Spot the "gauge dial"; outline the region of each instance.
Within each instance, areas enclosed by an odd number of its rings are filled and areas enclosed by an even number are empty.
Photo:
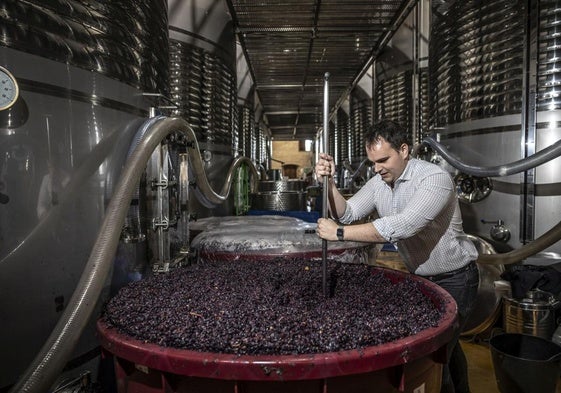
[[[16,101],[18,97],[19,93],[19,88],[17,82],[15,78],[8,70],[1,66],[0,67],[0,111],[10,108]]]

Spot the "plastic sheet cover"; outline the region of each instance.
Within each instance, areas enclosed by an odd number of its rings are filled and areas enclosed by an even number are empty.
[[[298,218],[274,215],[261,215],[259,216],[238,216],[212,217],[200,219],[191,224],[190,228],[193,233],[198,233],[191,242],[191,247],[196,250],[204,260],[215,259],[223,259],[226,255],[229,259],[280,257],[304,257],[312,259],[322,259],[322,240],[316,233],[317,224],[304,221]],[[328,242],[328,258],[334,260],[353,263],[373,263],[377,250],[374,244],[353,242]]]

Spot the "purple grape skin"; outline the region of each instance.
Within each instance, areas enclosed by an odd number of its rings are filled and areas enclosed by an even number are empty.
[[[282,355],[319,353],[355,349],[387,343],[438,325],[443,312],[429,298],[420,291],[418,282],[407,278],[394,284],[381,272],[366,265],[329,261],[330,297],[324,298],[322,288],[321,262],[298,259],[280,259],[273,261],[212,261],[196,264],[132,283],[123,288],[106,305],[103,318],[111,326],[136,339],[164,346],[198,351],[244,355]]]

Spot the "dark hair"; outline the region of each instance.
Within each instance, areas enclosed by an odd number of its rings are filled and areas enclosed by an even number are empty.
[[[363,139],[366,147],[370,147],[374,143],[378,142],[382,139],[386,141],[397,151],[403,143],[407,144],[410,150],[411,145],[409,132],[398,123],[392,120],[381,120],[370,126],[364,135]]]

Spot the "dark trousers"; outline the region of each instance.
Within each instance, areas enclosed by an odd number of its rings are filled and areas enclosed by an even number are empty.
[[[474,262],[470,268],[450,276],[445,276],[441,278],[437,276],[430,277],[429,279],[447,291],[456,301],[458,310],[459,328],[448,347],[448,363],[444,365],[443,371],[441,393],[469,393],[469,386],[467,366],[467,360],[459,342],[459,337],[475,304],[479,282],[479,272],[476,264]]]

